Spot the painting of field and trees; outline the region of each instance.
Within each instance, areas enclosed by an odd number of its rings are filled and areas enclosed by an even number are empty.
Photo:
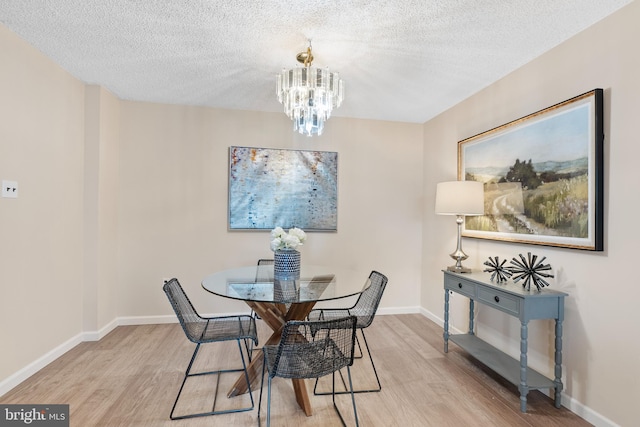
[[[463,236],[595,250],[602,250],[602,92],[598,89],[519,120],[459,142],[459,179],[483,182],[485,187],[485,216],[466,217]]]

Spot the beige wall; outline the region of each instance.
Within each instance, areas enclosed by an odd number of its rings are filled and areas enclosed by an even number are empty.
[[[120,101],[103,88],[91,84],[85,90],[85,137],[84,178],[84,232],[85,258],[83,303],[83,331],[97,331],[113,322],[117,315],[117,271],[117,243],[118,232],[117,223],[118,211],[119,119]]]
[[[0,198],[0,381],[81,333],[82,329],[83,267],[83,217],[84,85],[0,25],[0,140],[0,179],[19,181],[19,199]]]
[[[633,224],[633,216],[640,208],[640,194],[637,190],[637,162],[640,157],[637,129],[640,59],[637,43],[640,38],[640,3],[635,2],[425,124],[425,202],[422,306],[441,317],[443,296],[441,268],[451,262],[447,255],[455,246],[455,226],[451,217],[440,217],[432,213],[436,182],[456,179],[457,141],[505,123],[595,88],[605,88],[605,251],[600,253],[464,239],[463,246],[469,255],[468,266],[480,268],[488,256],[512,257],[528,251],[547,257],[556,274],[554,288],[571,294],[566,301],[563,350],[565,391],[573,399],[564,404],[586,404],[585,416],[609,420],[623,426],[637,425],[638,419],[635,403],[640,393],[638,382],[640,343],[635,338],[640,317],[636,308],[640,290],[634,279],[637,248],[640,232]],[[480,308],[478,329],[481,336],[512,354],[519,354],[519,321],[500,313]],[[530,326],[530,362],[553,378],[552,346],[553,322],[535,321]],[[466,322],[465,300],[454,297],[454,326],[464,331]]]
[[[120,322],[152,321],[157,316],[170,316],[170,307],[161,289],[162,277],[179,276],[201,311],[224,313],[248,309],[245,305],[221,300],[203,292],[199,284],[204,275],[221,268],[253,263],[260,257],[270,256],[268,232],[227,232],[227,180],[228,146],[240,145],[338,151],[339,155],[339,233],[312,233],[302,251],[306,262],[340,264],[363,270],[363,282],[372,268],[389,275],[390,284],[382,302],[381,310],[417,311],[421,268],[422,202],[422,125],[332,118],[322,138],[308,138],[292,133],[291,123],[284,114],[232,111],[120,101],[101,87],[82,84],[5,28],[0,25],[0,93],[0,178],[19,181],[20,196],[17,200],[0,198],[0,280],[3,292],[0,314],[0,342],[7,343],[0,353],[0,394],[83,339],[97,339]]]
[[[382,302],[382,308],[416,308],[419,296],[422,213],[422,125],[332,118],[321,138],[308,138],[292,132],[291,123],[284,114],[247,112],[129,102],[123,102],[121,114],[120,214],[119,218],[120,316],[145,316],[172,313],[159,285],[163,278],[178,277],[201,311],[212,312],[247,311],[246,305],[203,294],[200,283],[203,277],[216,270],[255,263],[258,258],[271,257],[268,232],[227,231],[227,195],[228,147],[232,145],[338,151],[338,233],[313,232],[301,250],[304,262],[338,264],[363,270],[363,280],[373,268],[389,276],[390,284]]]
[[[605,221],[605,253],[595,253],[464,239],[470,266],[479,267],[489,254],[507,257],[529,250],[546,256],[557,272],[556,288],[568,292],[564,347],[566,404],[588,419],[610,424],[634,425],[633,397],[639,395],[635,359],[639,349],[633,333],[640,317],[632,308],[640,289],[631,280],[638,232],[627,219],[640,207],[639,194],[633,190],[635,159],[640,158],[636,128],[639,59],[635,42],[640,36],[635,24],[640,16],[640,7],[636,2],[434,119],[423,125],[332,118],[323,137],[310,139],[292,133],[290,121],[282,114],[233,111],[120,101],[100,87],[84,86],[0,24],[0,178],[19,181],[20,199],[0,199],[0,343],[0,385],[22,369],[77,338],[97,337],[119,318],[150,318],[171,313],[159,286],[163,277],[178,276],[203,312],[230,312],[246,309],[202,293],[199,284],[203,276],[216,269],[246,264],[269,254],[266,232],[227,232],[227,149],[232,145],[328,150],[339,152],[339,233],[312,233],[302,255],[309,262],[337,263],[368,271],[375,268],[390,276],[390,284],[382,303],[382,311],[412,310],[419,304],[434,318],[442,315],[441,268],[451,263],[447,254],[455,247],[455,226],[450,218],[433,215],[435,183],[456,178],[456,141],[597,87],[605,88]],[[480,335],[513,354],[517,354],[518,325],[512,318],[480,308]],[[550,376],[550,322],[531,326],[531,363]],[[465,329],[464,299],[454,298],[453,326]]]

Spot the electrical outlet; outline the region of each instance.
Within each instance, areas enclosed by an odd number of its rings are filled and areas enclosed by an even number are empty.
[[[18,198],[18,185],[17,181],[3,180],[2,181],[2,197],[7,198]]]

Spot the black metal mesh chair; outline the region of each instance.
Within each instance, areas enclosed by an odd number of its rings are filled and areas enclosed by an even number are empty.
[[[186,382],[189,377],[243,371],[249,388],[249,379],[242,347],[240,340],[244,341],[249,360],[251,362],[251,347],[258,344],[255,321],[251,316],[244,315],[240,316],[201,317],[196,311],[177,279],[173,278],[164,284],[163,289],[169,300],[188,339],[197,344],[190,361],[180,388],[173,405],[170,415],[172,420],[227,413],[249,411],[254,408],[254,401],[250,392],[251,407],[215,411],[216,402],[215,397],[211,411],[178,416],[174,416],[175,409]],[[228,369],[204,372],[191,373],[191,369],[200,348],[201,344],[218,342],[236,340],[238,345],[242,362],[242,369]]]
[[[256,262],[258,267],[256,271],[256,277],[255,281],[258,282],[260,279],[259,274],[260,270],[259,267],[262,266],[269,265],[273,265],[274,263],[274,259],[260,259]],[[250,315],[255,318],[255,319],[260,320],[260,318],[257,314],[252,308],[251,310]]]
[[[351,383],[350,367],[353,362],[356,325],[356,316],[350,316],[326,321],[290,321],[286,323],[283,329],[279,345],[264,345],[263,350],[264,358],[262,380],[258,411],[258,421],[260,426],[260,415],[265,369],[268,371],[267,422],[270,427],[271,387],[273,377],[296,379],[318,378],[332,373],[335,392],[335,373],[346,366],[350,387]],[[359,426],[355,399],[352,391],[351,396],[356,424]],[[336,404],[334,393],[333,398],[333,405],[342,422],[343,426],[347,426]]]
[[[361,333],[365,347],[371,363],[377,384],[377,388],[353,390],[355,393],[372,392],[379,392],[381,389],[381,385],[375,365],[364,333],[364,329],[370,326],[373,321],[388,280],[386,276],[376,271],[372,271],[369,276],[367,283],[368,287],[360,294],[355,304],[349,308],[332,309],[332,308],[312,310],[308,316],[308,320],[327,320],[347,316],[355,316],[357,319],[356,327]],[[314,394],[319,395],[325,395],[329,392],[321,392],[317,391],[318,379],[314,386]],[[358,358],[362,358],[363,354],[359,339],[356,336],[356,340],[360,354]],[[339,393],[348,393],[343,391]]]

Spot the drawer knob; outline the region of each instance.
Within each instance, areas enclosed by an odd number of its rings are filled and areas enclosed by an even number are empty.
[[[458,286],[461,290],[462,288],[462,284],[460,283],[458,283]]]
[[[500,299],[499,296],[495,296],[494,299],[496,303],[499,303]]]

